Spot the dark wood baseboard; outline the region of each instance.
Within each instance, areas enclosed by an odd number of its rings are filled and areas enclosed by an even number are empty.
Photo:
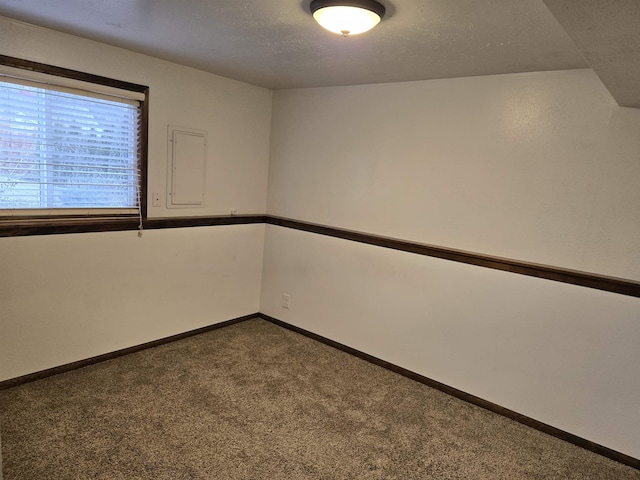
[[[180,340],[186,338],[208,332],[259,317],[257,313],[236,318],[200,328],[141,344],[66,364],[14,378],[2,381],[0,381],[0,390],[11,388],[31,382],[99,363],[151,348]]]
[[[151,348],[222,328],[256,318],[260,318],[273,324],[292,331],[352,355],[457,398],[485,409],[575,445],[636,469],[640,470],[640,460],[531,418],[496,404],[406,369],[330,339],[262,313],[255,313],[149,342],[40,371],[0,382],[0,390],[16,387],[24,384],[95,364]]]
[[[480,407],[552,436],[636,469],[640,470],[640,460],[570,433],[521,414],[496,404],[406,369],[325,337],[267,315],[260,313],[259,318],[300,334],[347,353],[428,386],[464,401]]]

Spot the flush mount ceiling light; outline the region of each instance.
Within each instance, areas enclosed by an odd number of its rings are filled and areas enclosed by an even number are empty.
[[[310,5],[311,12],[315,20],[324,28],[332,32],[346,36],[359,34],[368,31],[377,25],[383,17],[385,13],[385,7],[376,1],[372,0],[313,0]]]

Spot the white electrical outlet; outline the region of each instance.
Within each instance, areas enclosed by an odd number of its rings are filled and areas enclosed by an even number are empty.
[[[160,193],[158,192],[153,192],[152,197],[152,206],[155,207],[159,207],[161,206]]]
[[[282,299],[282,307],[286,309],[289,309],[291,300],[289,294],[283,294]]]

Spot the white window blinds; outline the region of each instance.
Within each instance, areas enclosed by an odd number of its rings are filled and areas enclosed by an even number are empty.
[[[0,216],[23,211],[50,214],[81,210],[90,213],[137,213],[139,208],[141,115],[139,102],[135,100],[14,78],[0,76]]]

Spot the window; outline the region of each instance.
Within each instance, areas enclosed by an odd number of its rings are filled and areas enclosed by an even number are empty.
[[[33,70],[0,65],[0,218],[12,220],[45,218],[52,220],[72,217],[89,219],[112,217],[142,217],[144,204],[144,173],[146,169],[146,128],[144,111],[146,87],[134,85],[72,71],[21,61],[40,68]],[[65,76],[51,75],[51,69]],[[88,82],[83,76],[99,82]],[[134,87],[127,90],[120,85]]]

